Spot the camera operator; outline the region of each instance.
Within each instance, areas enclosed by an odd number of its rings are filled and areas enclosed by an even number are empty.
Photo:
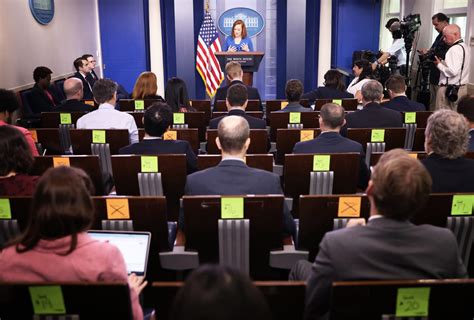
[[[466,84],[468,84],[470,63],[470,48],[462,41],[460,33],[460,27],[455,24],[450,24],[443,29],[444,40],[450,47],[446,54],[445,60],[441,60],[439,57],[435,56],[435,63],[440,72],[439,86],[436,99],[436,109],[443,109],[448,108],[453,110],[457,110],[457,102],[459,98],[467,94],[467,89]]]
[[[382,55],[371,65],[374,71],[378,65],[383,65],[387,63],[389,58],[393,56],[397,58],[397,65],[396,69],[398,74],[405,75],[406,55],[405,42],[402,38],[402,34],[400,20],[396,18],[391,18],[393,19],[389,19],[385,26],[392,34],[393,42],[390,48],[386,52],[382,52]]]
[[[419,50],[419,53],[425,57],[427,62],[429,65],[430,100],[430,110],[434,110],[436,105],[436,95],[438,88],[440,73],[437,67],[433,62],[434,56],[438,56],[439,58],[444,59],[449,46],[444,42],[443,37],[443,30],[449,23],[449,17],[442,13],[438,13],[432,16],[432,24],[436,31],[439,33],[429,50],[425,49]]]

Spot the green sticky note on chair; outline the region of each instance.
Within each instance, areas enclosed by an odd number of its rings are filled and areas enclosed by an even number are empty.
[[[451,215],[472,215],[472,211],[474,202],[474,195],[453,195],[451,213]]]
[[[314,155],[313,158],[313,171],[329,171],[330,169],[330,155]]]
[[[416,123],[416,112],[405,112],[405,121],[403,121],[407,124],[411,124]]]
[[[337,104],[341,106],[342,106],[342,100],[340,99],[334,99],[333,98],[332,103]]]
[[[105,130],[93,130],[92,133],[92,143],[106,143],[106,134]]]
[[[184,113],[173,113],[173,124],[185,124],[185,117]]]
[[[135,110],[144,110],[145,107],[144,100],[135,100],[134,103]]]
[[[61,314],[66,314],[66,310],[63,296],[62,291],[60,286],[30,286],[29,291],[35,315]]]
[[[158,172],[158,157],[156,156],[141,156],[141,172],[146,173],[154,173]]]
[[[240,197],[222,197],[221,200],[221,218],[224,219],[243,219],[244,217],[244,198]]]
[[[385,129],[372,129],[371,132],[371,142],[384,142]]]
[[[301,113],[297,112],[290,112],[289,115],[289,123],[293,124],[297,124],[301,123]]]
[[[72,124],[71,114],[69,113],[60,113],[60,124]]]
[[[9,199],[0,199],[0,219],[11,219],[12,217],[10,203]]]
[[[396,317],[417,317],[428,316],[429,303],[430,287],[423,287],[421,288],[399,288],[397,292]]]

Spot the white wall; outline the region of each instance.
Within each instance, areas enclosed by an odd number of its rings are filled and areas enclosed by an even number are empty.
[[[32,73],[35,67],[42,65],[49,67],[53,72],[53,78],[68,74],[75,71],[72,64],[74,59],[85,53],[90,53],[96,55],[100,54],[100,42],[98,18],[97,0],[55,0],[55,14],[53,19],[46,27],[37,23],[31,13],[27,0],[0,0],[0,88],[20,89],[33,83]],[[100,57],[96,60],[100,62]]]

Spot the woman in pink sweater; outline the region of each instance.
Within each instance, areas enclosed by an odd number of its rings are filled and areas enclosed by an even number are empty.
[[[91,181],[85,172],[76,168],[62,166],[49,169],[40,179],[33,199],[32,208],[26,229],[23,234],[0,253],[0,281],[9,282],[17,281],[40,282],[57,282],[80,281],[88,282],[109,281],[128,281],[134,319],[143,319],[143,313],[138,300],[138,295],[147,284],[133,274],[128,278],[124,260],[118,248],[110,244],[92,239],[87,233],[94,219],[94,208],[90,196],[93,186]]]

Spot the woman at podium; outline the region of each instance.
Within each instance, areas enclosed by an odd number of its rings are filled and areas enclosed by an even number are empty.
[[[242,51],[247,52],[254,51],[253,45],[251,41],[247,36],[247,30],[245,24],[243,20],[236,20],[233,25],[232,29],[231,36],[227,37],[223,46],[222,51],[235,52],[240,52]]]

